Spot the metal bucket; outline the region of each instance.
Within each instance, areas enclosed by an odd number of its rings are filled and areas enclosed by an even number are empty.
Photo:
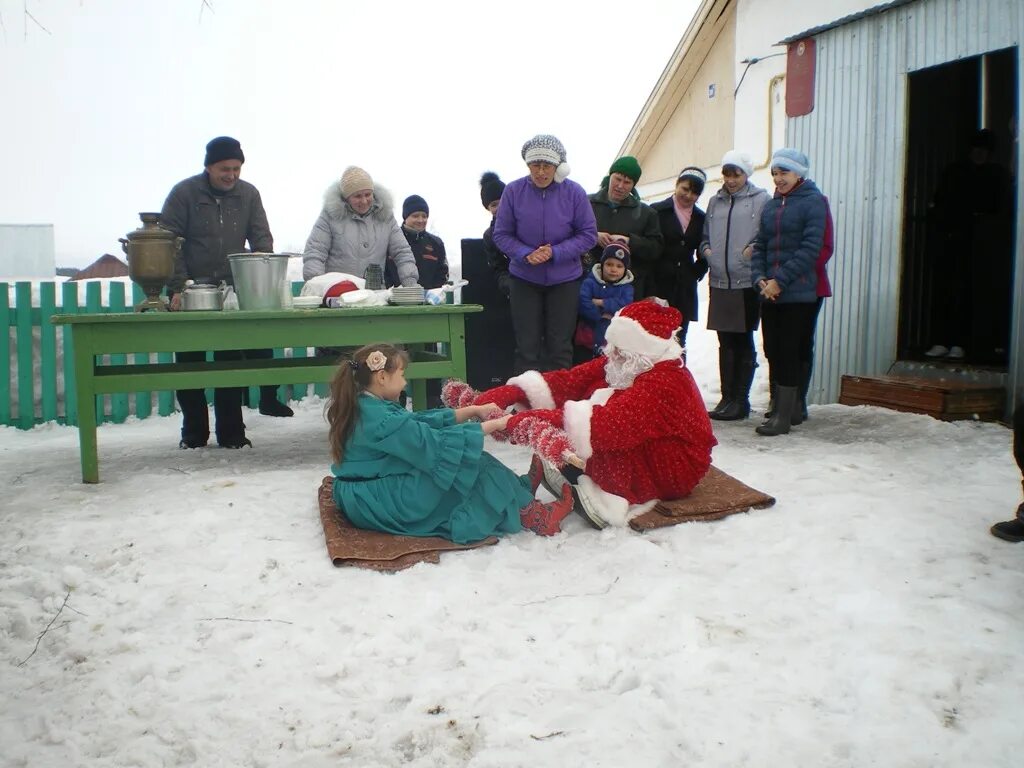
[[[284,308],[282,286],[286,278],[288,259],[287,255],[260,253],[229,254],[229,260],[240,310],[271,310]]]

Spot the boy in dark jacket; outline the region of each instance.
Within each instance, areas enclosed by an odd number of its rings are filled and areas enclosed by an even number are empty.
[[[482,175],[480,180],[482,205],[492,216],[491,223],[483,234],[484,247],[489,266],[493,270],[497,286],[502,296],[508,301],[510,294],[509,259],[494,243],[493,236],[496,215],[505,186],[497,174],[491,171],[485,171]]]
[[[449,281],[449,270],[444,243],[440,238],[426,231],[430,208],[424,198],[418,195],[410,195],[403,203],[403,217],[402,232],[413,251],[419,275],[419,284],[426,289],[439,288]],[[397,267],[393,260],[388,259],[385,268],[385,286],[390,287],[400,284]]]
[[[605,335],[614,314],[634,300],[633,275],[630,271],[630,250],[624,243],[612,243],[603,250],[598,264],[594,265],[581,286],[579,304],[580,324],[592,331],[591,350],[594,356],[599,355],[605,343]]]

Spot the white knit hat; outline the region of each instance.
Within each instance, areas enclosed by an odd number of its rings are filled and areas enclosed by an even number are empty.
[[[362,190],[372,190],[374,185],[372,179],[368,173],[361,168],[354,166],[350,166],[346,168],[341,177],[340,184],[340,190],[342,198],[346,199],[353,194]]]
[[[749,154],[735,150],[730,150],[724,154],[721,164],[723,168],[728,165],[734,166],[740,169],[749,177],[753,172],[753,162]]]
[[[556,166],[555,181],[560,184],[570,174],[571,169],[566,160],[566,152],[564,146],[556,136],[544,134],[538,134],[523,144],[521,155],[526,163],[537,162],[545,162]]]

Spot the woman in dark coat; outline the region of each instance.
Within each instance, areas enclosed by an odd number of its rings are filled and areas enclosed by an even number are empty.
[[[801,379],[801,353],[813,337],[818,308],[816,264],[823,245],[826,230],[827,206],[823,196],[813,181],[807,177],[810,163],[806,155],[793,148],[781,148],[774,153],[771,163],[771,173],[776,187],[775,196],[763,206],[751,261],[751,279],[760,296],[764,349],[770,365],[770,380],[777,384],[772,416],[755,430],[758,434],[769,436],[788,434],[792,423]]]
[[[701,169],[691,166],[683,169],[678,176],[673,196],[651,205],[657,213],[664,243],[661,257],[657,262],[653,286],[655,295],[665,299],[682,314],[683,318],[680,334],[680,342],[684,347],[688,323],[697,320],[698,310],[697,284],[708,271],[708,262],[695,254],[701,241],[706,213],[695,204],[703,191],[707,176]]]

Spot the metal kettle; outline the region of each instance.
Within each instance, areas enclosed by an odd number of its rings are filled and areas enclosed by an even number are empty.
[[[196,283],[191,280],[187,280],[181,296],[181,310],[186,311],[218,311],[223,310],[227,287],[223,280],[219,285],[200,283]]]

